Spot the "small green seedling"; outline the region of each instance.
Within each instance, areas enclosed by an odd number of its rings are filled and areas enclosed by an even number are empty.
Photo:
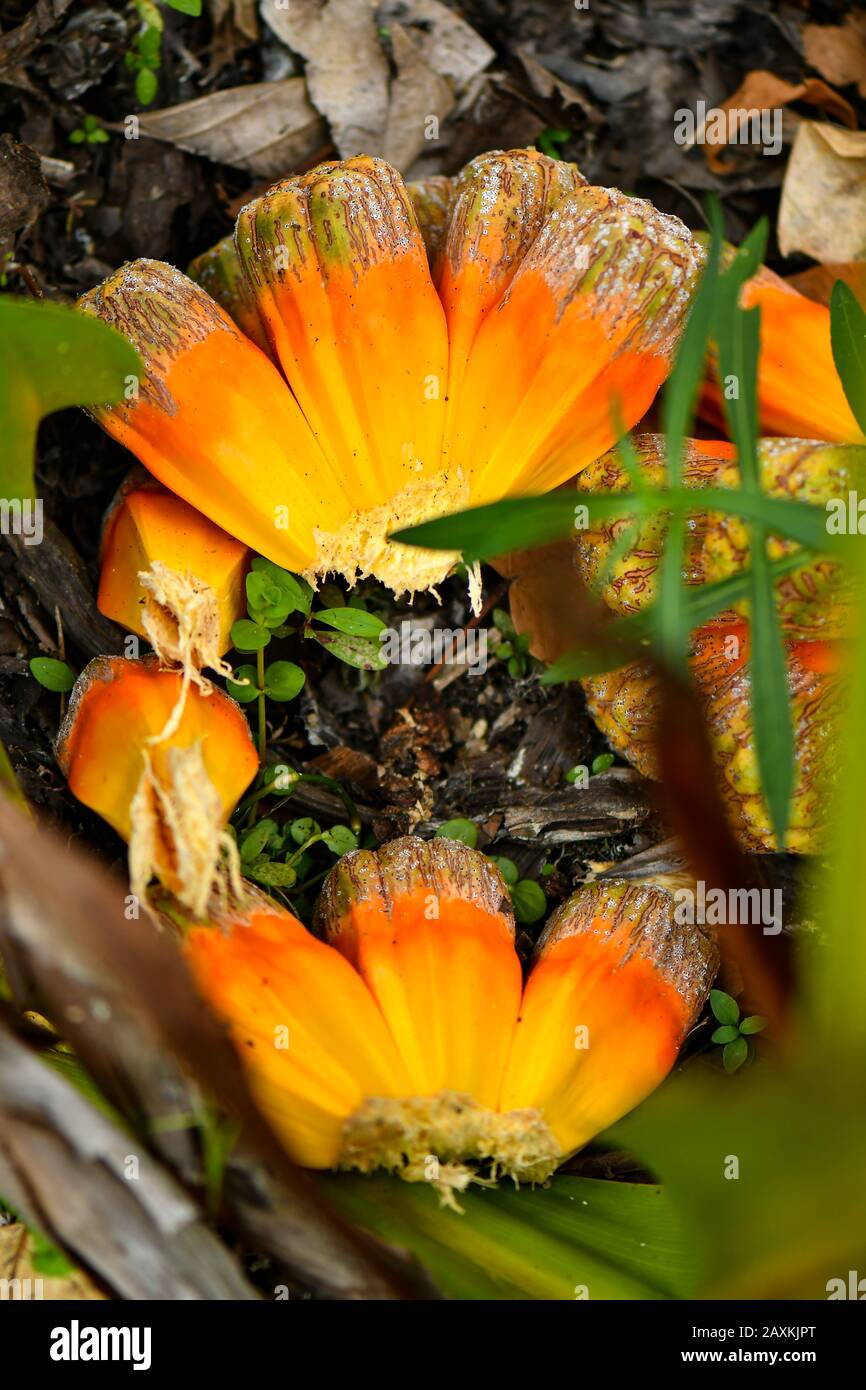
[[[506,662],[510,676],[520,679],[529,674],[533,666],[533,659],[529,652],[531,637],[527,634],[518,634],[509,613],[502,609],[495,609],[493,613],[494,627],[500,635],[500,639],[495,648],[495,655]]]
[[[736,1072],[754,1052],[754,1043],[750,1043],[751,1036],[760,1033],[767,1026],[767,1019],[757,1014],[741,1019],[739,1005],[731,996],[720,990],[712,990],[710,994],[710,1004],[713,1014],[720,1025],[711,1036],[711,1041],[723,1047],[722,1059],[725,1070],[729,1073]]]
[[[102,126],[97,118],[91,114],[84,117],[81,127],[73,128],[68,137],[70,144],[103,144],[108,142],[109,134]]]

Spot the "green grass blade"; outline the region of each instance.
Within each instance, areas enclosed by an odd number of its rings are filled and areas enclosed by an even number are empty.
[[[795,772],[795,745],[789,698],[786,653],[780,629],[766,552],[766,534],[763,518],[754,517],[751,524],[751,618],[750,663],[752,723],[761,782],[779,847],[784,847]],[[760,310],[740,308],[739,300],[742,287],[760,263],[766,243],[766,225],[763,221],[753,230],[721,278],[716,305],[719,370],[723,383],[730,383],[735,389],[723,392],[727,417],[738,456],[742,498],[762,499],[758,453],[757,367],[760,348]],[[825,515],[814,507],[815,518],[826,536]]]

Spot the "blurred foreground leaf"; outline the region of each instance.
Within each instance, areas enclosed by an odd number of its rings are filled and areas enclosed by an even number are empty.
[[[0,495],[9,500],[32,498],[34,491],[33,461],[37,427],[43,416],[68,406],[113,403],[122,399],[129,377],[138,381],[143,370],[138,354],[120,333],[94,317],[58,304],[0,296],[0,438],[4,444],[0,465]]]
[[[508,1183],[493,1189],[472,1188],[458,1197],[463,1214],[442,1206],[435,1191],[425,1183],[410,1184],[388,1175],[362,1176],[341,1174],[321,1179],[328,1199],[343,1215],[391,1243],[406,1247],[420,1258],[444,1294],[452,1298],[516,1300],[655,1299],[687,1296],[692,1283],[693,1257],[687,1252],[684,1234],[665,1193],[659,1187],[566,1176],[555,1177],[547,1188],[514,1188]]]

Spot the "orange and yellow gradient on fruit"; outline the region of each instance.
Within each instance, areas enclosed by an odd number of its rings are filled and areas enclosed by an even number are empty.
[[[99,657],[91,662],[77,680],[57,742],[56,757],[75,797],[103,817],[129,845],[132,891],[142,897],[154,875],[193,911],[203,911],[216,880],[227,845],[226,822],[260,765],[246,719],[236,703],[214,687],[208,695],[192,684],[177,715],[184,679],[180,673],[162,669],[154,656],[135,661],[120,657]]]
[[[615,190],[589,187],[575,168],[528,149],[484,155],[435,192],[413,189],[435,257],[432,271],[411,194],[395,171],[380,159],[358,156],[283,181],[240,211],[233,246],[225,241],[193,266],[200,284],[158,261],[134,261],[82,298],[81,307],[109,321],[137,346],[146,368],[137,396],[97,414],[107,430],[129,447],[158,479],[223,529],[274,562],[311,577],[374,575],[398,592],[428,589],[444,579],[458,556],[394,544],[387,535],[424,519],[512,493],[545,491],[566,480],[614,442],[614,397],[628,426],[642,417],[669,369],[705,254],[681,222]]]
[[[245,578],[250,558],[248,549],[139,469],[127,480],[109,510],[103,529],[97,604],[101,612],[131,632],[147,639],[164,664],[184,664],[189,660],[195,669],[220,668],[219,658],[231,647],[231,627],[246,611]]]
[[[524,986],[507,887],[492,862],[459,842],[405,837],[374,851],[360,850],[343,857],[326,880],[316,916],[319,939],[275,905],[263,902],[189,930],[184,949],[201,991],[228,1024],[259,1103],[295,1160],[309,1167],[388,1168],[408,1179],[431,1179],[445,1195],[483,1172],[508,1174],[518,1181],[543,1180],[569,1155],[641,1101],[668,1073],[713,981],[718,961],[715,943],[701,929],[674,923],[674,895],[666,886],[620,881],[595,884],[579,891],[555,914],[540,940]]]

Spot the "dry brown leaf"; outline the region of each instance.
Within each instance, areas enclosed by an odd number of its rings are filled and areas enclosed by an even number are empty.
[[[810,299],[829,307],[832,291],[836,281],[841,280],[850,287],[861,304],[866,308],[866,260],[813,266],[798,274],[787,277],[785,283]]]
[[[866,132],[849,131],[824,123],[803,122],[798,131],[785,175],[778,222],[778,240],[783,256],[800,251],[825,264],[866,259]]]
[[[544,662],[554,661],[576,646],[585,632],[577,611],[579,586],[574,564],[574,543],[568,539],[529,551],[513,552],[496,560],[495,566],[500,573],[511,580],[509,595],[511,616],[517,632],[531,635],[531,653]]]
[[[735,92],[721,106],[722,112],[745,112],[742,120],[735,118],[730,122],[728,134],[733,138],[751,112],[778,109],[800,101],[818,108],[855,130],[858,121],[852,106],[821,79],[810,78],[799,84],[793,84],[766,70],[752,70]],[[707,164],[714,173],[723,174],[731,171],[735,166],[733,162],[724,158],[721,152],[725,145],[704,143],[704,152]]]
[[[246,38],[252,41],[259,39],[259,28],[256,10],[256,0],[209,0],[209,7],[213,25],[215,29],[229,17],[235,29]]]
[[[866,97],[866,11],[856,11],[847,15],[843,24],[839,26],[808,24],[803,28],[804,51],[807,62],[832,83],[843,86],[856,82],[861,96]]]
[[[455,98],[451,83],[437,73],[425,62],[412,39],[401,25],[393,24],[390,31],[394,61],[397,68],[397,76],[391,86],[385,143],[385,158],[400,171],[406,170],[424,146],[428,128],[427,121],[430,116],[442,121],[454,106]]]
[[[18,1222],[0,1225],[0,1287],[10,1290],[5,1296],[17,1301],[33,1300],[59,1301],[104,1300],[106,1296],[84,1271],[76,1269],[61,1277],[47,1276],[34,1266],[34,1239],[26,1226]]]
[[[248,85],[224,90],[172,107],[143,114],[138,118],[142,133],[217,162],[229,164],[267,178],[280,177],[308,160],[328,141],[325,123],[309,103],[303,78],[288,78],[281,81]]]
[[[266,0],[260,6],[261,16],[280,41],[306,60],[306,82],[311,102],[328,120],[340,157],[349,158],[360,153],[383,155],[388,108],[388,65],[379,41],[376,14],[376,0],[292,0],[287,9],[278,9]]]
[[[516,54],[520,60],[534,93],[545,101],[555,97],[559,98],[564,108],[575,105],[595,124],[601,124],[603,119],[600,112],[578,89],[562,79],[538,61],[528,48],[520,46],[515,49]]]
[[[408,34],[424,62],[436,73],[451,80],[459,93],[466,87],[489,65],[495,55],[494,51],[467,22],[438,0],[387,0],[379,9],[380,21],[386,28],[398,23]]]

